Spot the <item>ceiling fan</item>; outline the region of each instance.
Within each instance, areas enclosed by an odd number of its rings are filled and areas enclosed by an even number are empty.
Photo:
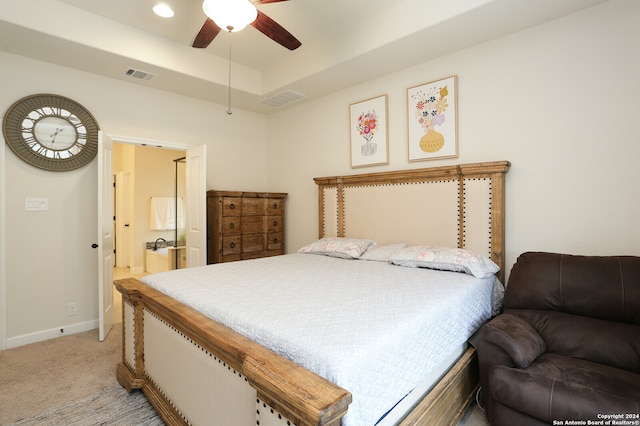
[[[227,31],[238,31],[249,24],[279,44],[290,50],[294,50],[301,46],[301,42],[279,24],[262,12],[256,9],[254,4],[262,4],[273,3],[287,0],[204,0],[203,9],[208,17],[191,45],[196,48],[206,48],[214,39],[223,28]],[[248,13],[246,18],[240,18],[240,22],[236,25],[233,24],[238,17]]]

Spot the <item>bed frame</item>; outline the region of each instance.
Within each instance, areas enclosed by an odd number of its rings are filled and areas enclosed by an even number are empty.
[[[117,381],[128,390],[141,389],[167,424],[299,425],[339,425],[351,401],[350,393],[173,299],[134,279],[125,279],[114,282],[123,297],[123,362],[117,366]],[[481,163],[314,179],[319,188],[319,236],[370,237],[381,244],[397,242],[463,247],[488,256],[501,267],[498,278],[503,279],[504,253],[504,177],[510,166],[508,161]],[[475,350],[469,348],[445,375],[402,421],[402,425],[431,424],[457,424],[472,397],[479,381]]]

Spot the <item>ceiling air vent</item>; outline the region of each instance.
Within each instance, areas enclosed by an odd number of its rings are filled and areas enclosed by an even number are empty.
[[[136,79],[148,81],[154,79],[157,75],[152,73],[132,68],[127,68],[123,74],[128,77],[134,78]]]
[[[259,102],[271,106],[278,107],[286,105],[297,101],[301,99],[306,98],[306,95],[301,94],[291,90],[288,90],[264,99]]]

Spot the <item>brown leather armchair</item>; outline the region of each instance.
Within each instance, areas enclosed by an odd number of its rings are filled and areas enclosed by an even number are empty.
[[[475,341],[480,367],[481,396],[490,425],[541,425],[566,424],[566,420],[581,421],[604,421],[615,419],[609,415],[631,415],[616,420],[638,421],[640,410],[640,257],[624,256],[597,257],[528,252],[521,255],[512,269],[505,293],[503,312],[484,326],[477,335]]]

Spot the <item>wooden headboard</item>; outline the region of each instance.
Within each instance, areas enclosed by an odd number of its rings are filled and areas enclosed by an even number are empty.
[[[504,281],[505,208],[505,175],[511,165],[508,161],[489,162],[364,174],[316,178],[314,180],[319,187],[319,237],[339,237],[370,238],[381,244],[398,243],[402,242],[412,245],[421,244],[464,248],[489,257],[501,267],[498,277]]]

